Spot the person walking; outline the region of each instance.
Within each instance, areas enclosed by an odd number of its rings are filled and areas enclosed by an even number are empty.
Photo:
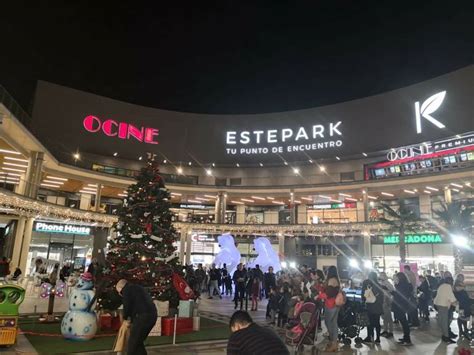
[[[381,286],[378,282],[378,278],[376,272],[373,271],[368,274],[368,278],[363,282],[362,291],[362,300],[365,302],[369,318],[368,333],[367,337],[364,340],[364,342],[374,342],[380,344],[380,336],[381,332],[380,317],[383,313],[384,293]],[[374,335],[374,329],[375,331],[375,338]]]
[[[457,321],[459,332],[459,337],[469,337],[469,333],[468,331],[467,324],[471,316],[471,307],[472,301],[469,295],[465,289],[464,278],[464,274],[458,274],[454,283],[453,292],[459,304],[458,316]]]
[[[215,264],[212,264],[212,268],[209,272],[209,280],[210,278],[209,287],[209,295],[208,299],[212,299],[214,294],[215,290],[220,299],[222,299],[222,297],[219,290],[219,281],[221,278],[221,274],[219,269],[217,269]]]
[[[393,307],[396,319],[398,319],[402,326],[403,332],[403,337],[399,339],[398,343],[401,345],[412,345],[410,334],[410,328],[408,322],[408,314],[413,311],[414,308],[416,312],[416,305],[414,305],[412,301],[413,289],[412,285],[409,281],[405,273],[400,272],[396,274],[395,283],[395,290],[393,302]]]
[[[144,342],[157,321],[157,309],[147,291],[140,285],[128,283],[126,279],[120,279],[116,285],[116,290],[123,299],[123,318],[126,323],[131,329],[127,347],[127,354],[140,355],[147,354]]]
[[[451,339],[456,336],[450,332],[450,309],[457,301],[452,289],[453,285],[453,281],[452,277],[445,277],[442,284],[438,288],[436,297],[434,300],[434,305],[436,306],[438,313],[438,323],[441,329],[442,333],[442,340],[448,344],[456,342]]]
[[[198,290],[198,295],[200,295],[204,288],[204,284],[206,277],[206,273],[204,269],[203,270],[203,266],[200,262],[198,265],[198,267],[195,271],[195,287],[197,292]]]
[[[235,309],[237,309],[238,303],[239,301],[240,303],[240,309],[244,308],[243,307],[243,302],[245,295],[245,291],[247,275],[243,267],[243,263],[239,263],[237,269],[234,273],[232,278],[234,282],[235,286],[235,296],[234,294]]]
[[[276,277],[273,271],[274,270],[272,266],[271,265],[268,269],[268,270],[269,271],[264,274],[263,282],[263,286],[265,295],[265,298],[269,298],[270,291],[271,289],[276,287]]]
[[[339,311],[339,307],[336,304],[336,298],[340,290],[340,280],[336,266],[330,266],[327,271],[326,277],[326,281],[319,295],[320,299],[324,300],[324,317],[329,336],[329,342],[325,350],[329,352],[338,352],[338,327],[337,320]]]
[[[431,297],[429,301],[429,304],[430,310],[434,310],[432,308],[433,304],[433,300],[436,295],[436,291],[439,285],[438,284],[438,279],[432,275],[432,270],[427,270],[426,273],[426,280],[427,280],[430,287],[431,293]]]
[[[228,271],[226,265],[226,263],[224,263],[222,268],[221,271],[221,278],[222,276],[221,283],[221,295],[225,294],[228,295],[228,290],[226,285],[226,280],[228,276]]]
[[[418,298],[418,304],[421,317],[426,321],[429,322],[429,305],[431,298],[431,289],[427,279],[423,276],[419,275],[420,286],[418,288],[419,295]]]
[[[416,304],[417,294],[417,284],[418,278],[416,274],[412,271],[410,266],[405,264],[404,268],[404,272],[412,286],[413,292],[409,300],[415,304]],[[419,327],[420,323],[419,324],[418,311],[416,307],[415,309],[411,311],[408,316],[409,316],[409,325],[412,327]]]
[[[387,274],[384,272],[379,273],[379,283],[384,293],[383,310],[383,316],[382,314],[383,322],[383,331],[380,335],[387,338],[393,338],[393,327],[392,308],[393,294],[395,290],[393,285],[388,278]]]

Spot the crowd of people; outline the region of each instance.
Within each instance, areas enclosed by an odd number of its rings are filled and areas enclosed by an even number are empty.
[[[461,273],[454,278],[450,272],[434,273],[427,269],[422,276],[412,271],[409,265],[405,265],[403,272],[395,273],[390,279],[385,272],[370,271],[363,278],[363,282],[355,287],[352,279],[342,284],[336,266],[330,266],[326,271],[311,269],[304,265],[298,269],[285,269],[275,274],[272,267],[262,271],[258,265],[252,268],[247,268],[241,263],[231,275],[225,264],[221,269],[213,265],[207,271],[200,263],[195,271],[191,266],[186,268],[186,278],[197,294],[207,293],[210,299],[224,295],[232,295],[235,309],[247,309],[247,301],[250,305],[250,311],[257,311],[260,299],[267,298],[266,314],[270,324],[280,327],[291,327],[304,302],[316,302],[320,308],[327,330],[327,335],[330,341],[326,350],[335,352],[338,348],[338,313],[345,302],[343,290],[347,287],[358,288],[363,306],[367,316],[367,336],[362,340],[366,343],[380,343],[381,336],[390,339],[394,337],[394,325],[400,325],[404,334],[397,342],[402,345],[411,345],[411,330],[430,320],[430,312],[437,310],[437,321],[442,334],[441,340],[451,344],[458,335],[451,331],[450,327],[456,311],[459,337],[469,337],[468,321],[471,315],[471,300],[465,288],[464,277]]]

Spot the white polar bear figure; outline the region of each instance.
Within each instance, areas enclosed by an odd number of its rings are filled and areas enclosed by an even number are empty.
[[[239,251],[235,245],[234,238],[231,234],[227,233],[222,235],[218,236],[218,241],[220,248],[219,252],[214,259],[213,263],[220,267],[225,263],[228,271],[231,276],[236,269],[238,264],[240,263],[241,255]]]
[[[258,238],[254,239],[254,248],[258,255],[256,259],[253,262],[249,263],[249,267],[254,267],[258,264],[260,269],[264,273],[268,271],[268,267],[273,266],[273,272],[276,273],[281,270],[280,259],[278,255],[272,247],[270,242],[267,238],[263,237]]]
[[[68,339],[82,341],[92,339],[95,335],[97,331],[97,322],[96,313],[92,310],[87,310],[91,301],[94,296],[92,276],[90,273],[86,272],[81,277],[76,286],[71,293],[69,300],[69,310],[65,315],[62,321],[61,328],[61,332],[64,337]]]

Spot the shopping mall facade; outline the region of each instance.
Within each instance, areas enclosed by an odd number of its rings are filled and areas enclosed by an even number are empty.
[[[50,262],[72,262],[77,269],[83,268],[95,255],[100,258],[111,234],[117,208],[122,204],[126,190],[149,155],[159,162],[169,191],[177,230],[177,252],[183,263],[211,263],[218,250],[217,236],[228,232],[233,235],[245,261],[254,258],[253,239],[267,236],[283,260],[321,268],[334,264],[346,271],[350,259],[371,260],[375,266],[392,272],[399,267],[398,236],[379,220],[384,217],[383,202],[397,208],[401,199],[424,221],[421,229],[407,236],[407,258],[421,269],[452,270],[454,260],[451,236],[436,227],[436,212],[445,202],[460,201],[473,205],[474,161],[474,65],[418,84],[378,95],[323,107],[286,112],[249,115],[209,115],[167,111],[130,104],[45,82],[38,82],[32,116],[25,113],[3,88],[0,92],[0,217],[3,254],[12,259],[12,266],[29,271],[35,258],[41,257]]]

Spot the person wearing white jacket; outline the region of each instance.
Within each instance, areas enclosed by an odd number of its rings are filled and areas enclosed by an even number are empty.
[[[449,343],[455,343],[450,336],[449,327],[449,311],[450,307],[456,303],[456,298],[453,292],[453,277],[448,277],[444,279],[444,283],[440,285],[437,291],[437,294],[434,300],[434,305],[436,306],[438,313],[438,323],[441,329],[442,333],[442,341]]]

